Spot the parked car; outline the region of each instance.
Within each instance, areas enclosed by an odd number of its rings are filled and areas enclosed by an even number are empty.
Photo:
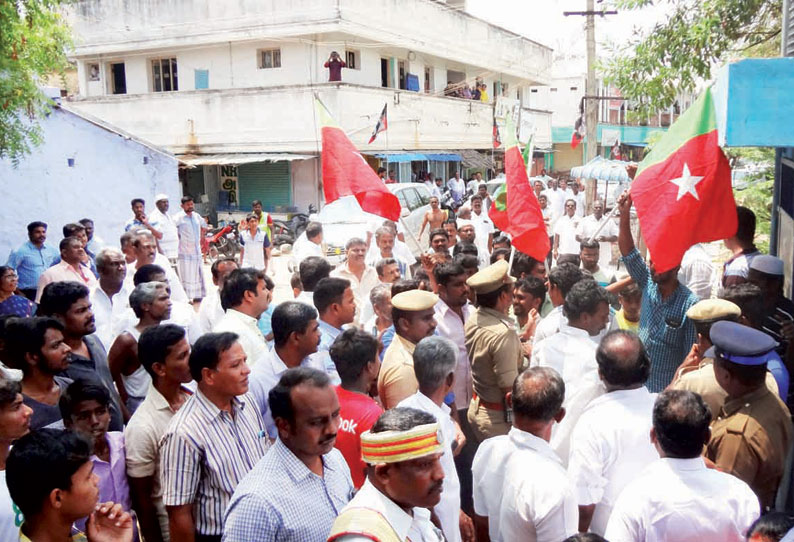
[[[382,217],[363,211],[354,196],[347,196],[324,206],[317,215],[311,218],[323,223],[323,238],[326,245],[328,258],[333,263],[337,263],[343,259],[345,251],[344,247],[348,240],[354,237],[359,237],[366,240],[367,232],[373,231],[384,221]],[[429,209],[430,192],[423,183],[400,183],[386,185],[397,197],[401,206],[401,222],[404,233],[405,241],[411,251],[418,257],[428,245],[428,228],[419,239],[419,233],[424,215]]]

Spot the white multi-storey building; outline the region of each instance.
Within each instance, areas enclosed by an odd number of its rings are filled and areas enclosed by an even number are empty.
[[[387,162],[401,181],[409,181],[413,170],[446,175],[458,167],[479,166],[490,156],[495,101],[514,103],[523,126],[530,120],[537,144],[551,146],[551,114],[520,106],[529,86],[548,84],[552,56],[550,48],[469,15],[464,10],[437,0],[80,0],[74,3],[70,15],[77,41],[72,56],[78,67],[79,93],[71,105],[174,152],[186,167],[181,175],[185,191],[195,196],[204,194],[210,209],[223,204],[230,190],[244,209],[256,198],[275,208],[300,207],[321,202],[318,126],[313,97],[318,96],[374,167]],[[486,102],[444,96],[447,83],[474,85],[476,79],[486,84],[490,100]],[[323,65],[333,50],[348,62],[339,82],[328,82],[330,72]],[[371,145],[366,144],[385,103],[388,107],[389,128]]]

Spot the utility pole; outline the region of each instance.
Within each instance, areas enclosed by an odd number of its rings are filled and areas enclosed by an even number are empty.
[[[595,35],[595,27],[594,0],[587,0],[586,29],[586,55],[587,67],[586,96],[591,97],[597,96],[597,85],[595,73],[596,50]],[[585,146],[586,150],[585,163],[587,163],[597,155],[597,124],[598,100],[585,98],[585,111],[586,133]],[[587,197],[588,203],[593,198]]]
[[[582,12],[564,12],[564,16],[577,15],[586,17],[586,56],[587,66],[586,89],[584,100],[584,114],[586,129],[584,145],[585,145],[585,164],[596,157],[598,148],[597,135],[597,130],[599,99],[595,71],[596,53],[595,30],[595,15],[603,17],[607,15],[617,14],[617,11],[595,10],[595,0],[587,0],[586,11]],[[586,183],[585,199],[589,211],[596,194],[596,179],[588,179]]]

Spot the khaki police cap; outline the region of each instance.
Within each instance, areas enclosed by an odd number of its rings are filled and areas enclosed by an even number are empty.
[[[516,282],[509,274],[509,264],[506,260],[501,260],[479,271],[470,277],[466,282],[477,294],[486,294],[494,291],[501,287],[503,284]]]
[[[438,296],[430,292],[422,290],[410,290],[398,294],[392,298],[391,302],[393,308],[405,311],[420,311],[430,309],[434,307],[438,301]]]
[[[686,316],[694,321],[703,322],[721,320],[737,320],[741,315],[741,308],[734,303],[723,299],[706,299],[698,302],[688,309]]]

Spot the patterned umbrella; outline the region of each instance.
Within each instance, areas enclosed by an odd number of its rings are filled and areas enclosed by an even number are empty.
[[[628,162],[609,160],[597,155],[593,160],[582,166],[575,167],[571,169],[570,176],[576,178],[587,178],[600,180],[604,180],[609,182],[628,183],[631,181],[625,169]]]

